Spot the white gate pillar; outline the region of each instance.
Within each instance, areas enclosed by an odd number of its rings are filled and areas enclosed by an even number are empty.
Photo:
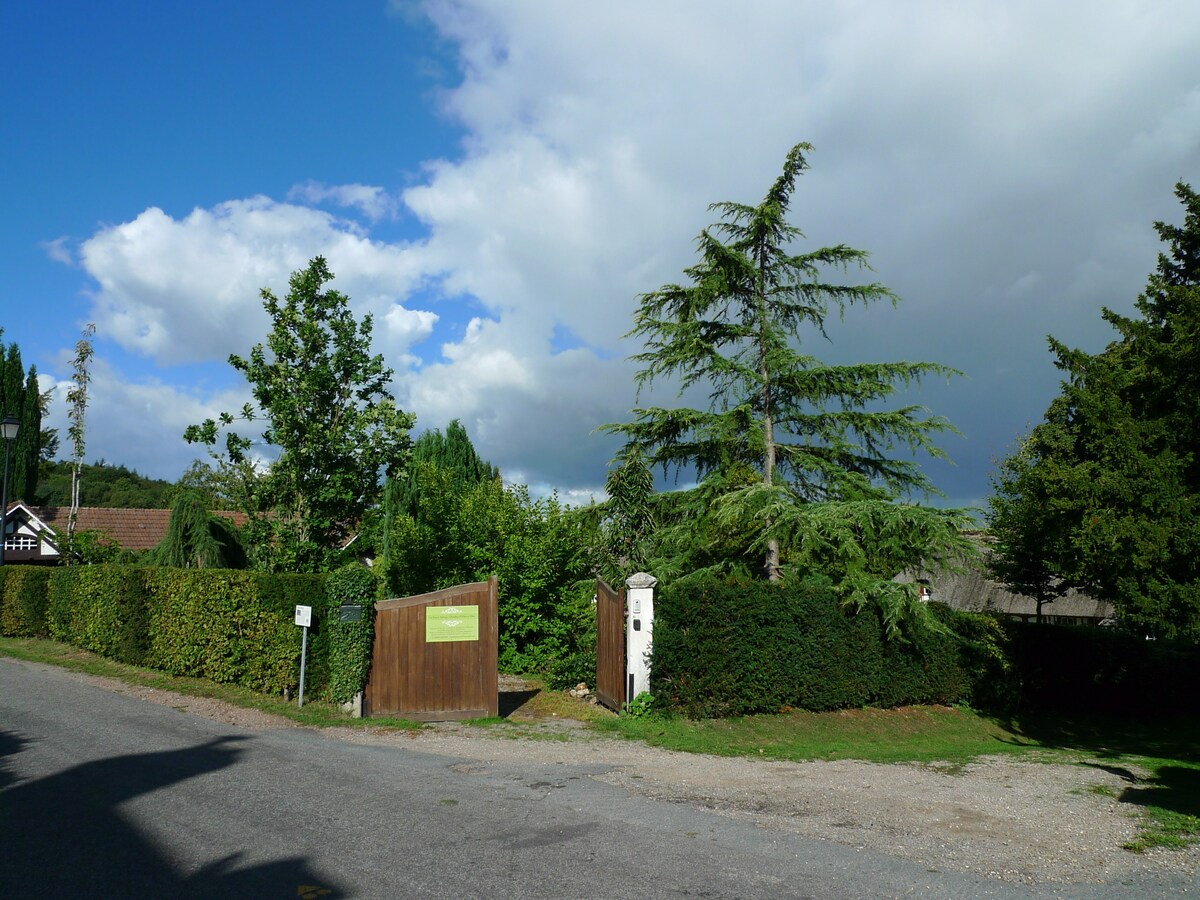
[[[650,691],[650,667],[649,658],[652,646],[654,612],[653,607],[654,588],[657,582],[655,577],[646,573],[636,573],[627,578],[626,613],[626,668],[627,672],[626,703],[633,701],[639,694]]]

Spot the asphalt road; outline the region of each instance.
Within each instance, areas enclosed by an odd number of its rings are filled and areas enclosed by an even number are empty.
[[[1105,897],[1182,895],[1188,885],[1134,884],[1036,889],[940,872],[885,856],[761,829],[687,806],[634,797],[592,778],[600,767],[530,764],[482,769],[459,760],[400,749],[347,744],[301,728],[250,732],[104,689],[57,670],[0,657],[0,897],[81,897],[334,898],[346,897],[629,898]]]

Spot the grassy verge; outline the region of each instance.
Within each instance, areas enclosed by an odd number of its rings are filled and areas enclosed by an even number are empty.
[[[234,685],[220,684],[204,679],[175,676],[154,670],[127,665],[55,641],[20,638],[0,638],[0,655],[51,665],[87,674],[115,678],[128,684],[174,692],[182,695],[215,699],[240,707],[283,717],[301,725],[315,727],[365,727],[362,721],[351,718],[334,704],[307,699],[304,708],[298,707],[296,701],[265,695]],[[419,729],[421,724],[399,719],[373,719],[369,720],[371,728]]]
[[[774,715],[759,715],[731,719],[692,721],[680,719],[624,718],[598,726],[672,750],[731,756],[739,755],[791,761],[852,759],[883,763],[940,761],[958,764],[984,754],[1024,752],[1037,747],[1024,741],[1003,725],[962,709],[915,707],[896,710],[848,710],[826,713],[795,711]]]

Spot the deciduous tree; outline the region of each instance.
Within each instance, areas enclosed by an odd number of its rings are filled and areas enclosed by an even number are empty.
[[[279,454],[255,484],[252,508],[255,549],[264,565],[276,570],[321,571],[329,565],[332,551],[356,525],[367,507],[378,500],[382,472],[399,472],[409,453],[413,417],[398,408],[387,388],[393,374],[380,355],[370,354],[372,317],[356,321],[345,295],[322,287],[334,278],[324,259],[318,257],[291,276],[289,293],[280,301],[266,288],[261,295],[273,325],[265,343],[254,346],[247,358],[231,355],[229,363],[246,377],[258,406],[247,404],[239,415],[227,413],[186,429],[185,439],[215,447],[221,427],[232,426],[236,419],[263,423],[260,443],[278,448]],[[226,435],[223,461],[236,466],[251,462],[252,439],[230,430]]]

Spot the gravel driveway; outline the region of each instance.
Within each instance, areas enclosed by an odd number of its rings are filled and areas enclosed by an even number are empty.
[[[995,879],[1033,884],[1119,881],[1133,875],[1169,873],[1194,877],[1200,866],[1200,845],[1181,851],[1154,850],[1138,855],[1120,848],[1137,833],[1137,807],[1117,799],[1129,785],[1125,776],[1097,760],[1079,765],[1039,762],[1035,758],[983,757],[968,765],[882,764],[847,761],[797,763],[679,753],[594,734],[573,721],[558,719],[522,726],[528,737],[513,739],[503,729],[441,724],[413,732],[375,730],[368,727],[325,729],[329,737],[356,743],[372,743],[460,758],[465,771],[480,771],[522,760],[601,768],[599,779],[633,793],[669,802],[685,803],[772,829],[887,853],[937,870],[969,872]],[[250,729],[296,727],[290,721],[216,701],[128,685],[114,680],[78,675],[115,690]]]

